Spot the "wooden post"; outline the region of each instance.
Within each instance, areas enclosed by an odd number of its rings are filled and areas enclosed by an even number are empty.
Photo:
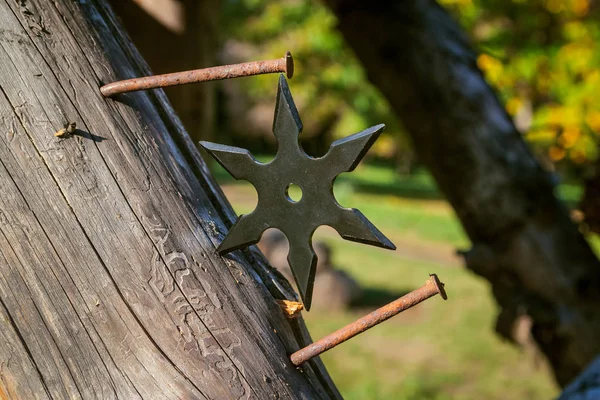
[[[101,97],[98,87],[105,82],[149,74],[146,66],[103,0],[30,0],[24,1],[0,0],[0,398],[306,398],[327,398],[340,396],[319,361],[298,370],[287,357],[310,340],[301,320],[285,320],[275,300],[293,297],[288,285],[274,276],[254,249],[222,259],[214,250],[230,226],[233,212],[209,174],[202,160],[161,91],[126,94],[114,100]],[[69,122],[77,123],[77,131],[71,137],[59,138],[53,134]]]

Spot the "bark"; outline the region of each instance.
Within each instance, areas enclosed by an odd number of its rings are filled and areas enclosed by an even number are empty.
[[[583,197],[579,205],[579,208],[583,215],[583,222],[585,223],[585,227],[591,232],[598,234],[600,234],[600,160],[598,160],[595,166],[595,170],[593,176],[586,180],[583,187],[585,188]]]
[[[476,58],[463,34],[447,13],[432,0],[413,0],[400,2],[344,0],[325,0],[339,18],[339,28],[366,68],[369,78],[382,92],[401,119],[413,140],[418,157],[428,166],[456,212],[474,246],[466,255],[466,267],[491,281],[493,293],[501,308],[497,326],[497,331],[507,337],[516,318],[524,312],[533,318],[532,334],[551,363],[558,382],[564,385],[577,375],[600,351],[600,264],[576,226],[570,221],[567,211],[554,194],[552,176],[541,168],[476,66]]]
[[[161,90],[121,95],[117,100],[103,99],[98,89],[102,83],[148,74],[148,68],[123,32],[104,0],[55,0],[0,0],[0,398],[326,398],[340,396],[318,360],[298,370],[287,357],[310,339],[301,320],[286,320],[275,299],[293,299],[293,292],[267,266],[255,248],[223,259],[214,251],[235,216]],[[78,130],[70,137],[59,139],[53,134],[67,122],[76,122]]]
[[[574,381],[567,386],[561,395],[557,400],[592,400],[600,398],[600,357],[594,360]]]

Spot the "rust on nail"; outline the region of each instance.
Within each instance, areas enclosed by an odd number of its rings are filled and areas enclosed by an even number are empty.
[[[275,73],[286,73],[287,78],[292,78],[294,70],[293,58],[289,50],[282,59],[268,60],[229,65],[179,72],[136,78],[110,83],[101,87],[100,90],[103,96],[110,97],[121,93],[193,83],[235,78],[262,74]]]
[[[74,133],[75,133],[76,129],[76,123],[74,122],[70,122],[64,125],[64,127],[58,131],[54,133],[54,136],[57,137],[61,138],[68,137]]]
[[[445,300],[448,298],[444,289],[444,284],[440,282],[436,274],[431,274],[425,285],[374,311],[369,314],[309,345],[297,351],[290,356],[291,360],[294,365],[298,366],[311,359],[382,322],[438,294]]]

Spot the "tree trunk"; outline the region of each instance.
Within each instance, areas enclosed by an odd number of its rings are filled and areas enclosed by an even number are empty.
[[[598,357],[571,383],[566,387],[561,395],[557,400],[594,400],[600,398],[600,357]]]
[[[274,275],[255,248],[223,258],[214,251],[235,216],[160,90],[121,95],[115,100],[102,98],[98,89],[102,83],[148,74],[147,66],[127,39],[104,0],[73,1],[69,0],[0,0],[0,398],[43,398],[327,398],[340,396],[318,359],[297,370],[286,355],[310,341],[301,319],[286,320],[274,299],[294,298],[289,285]],[[78,130],[70,137],[59,139],[53,134],[67,122],[76,122]]]
[[[576,226],[570,221],[567,210],[555,196],[552,176],[541,168],[476,66],[476,58],[459,28],[433,0],[388,1],[326,0],[339,19],[339,28],[366,68],[370,80],[379,87],[407,128],[420,158],[430,169],[455,210],[473,244],[473,248],[466,255],[466,266],[491,282],[494,295],[501,307],[496,329],[507,337],[517,316],[525,312],[533,318],[532,334],[551,363],[559,383],[564,385],[577,375],[600,351],[600,264]]]

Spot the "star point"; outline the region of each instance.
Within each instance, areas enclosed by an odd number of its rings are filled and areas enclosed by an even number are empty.
[[[249,150],[207,142],[200,142],[201,146],[236,179],[246,180],[255,186],[258,196],[258,204],[254,211],[239,218],[217,249],[223,254],[257,243],[265,229],[273,227],[280,230],[288,237],[289,247],[288,261],[306,310],[310,309],[316,270],[317,258],[312,246],[312,235],[319,226],[330,225],[345,239],[388,249],[395,249],[393,243],[382,233],[358,210],[340,206],[333,194],[333,182],[340,173],[353,171],[383,130],[385,125],[378,125],[334,142],[325,156],[318,158],[311,158],[303,151],[298,142],[298,137],[302,130],[302,124],[285,78],[281,75],[279,80],[273,130],[278,142],[277,154],[271,162],[263,164],[255,160]],[[302,191],[302,198],[295,202],[288,197],[287,190],[291,183],[299,186]]]

